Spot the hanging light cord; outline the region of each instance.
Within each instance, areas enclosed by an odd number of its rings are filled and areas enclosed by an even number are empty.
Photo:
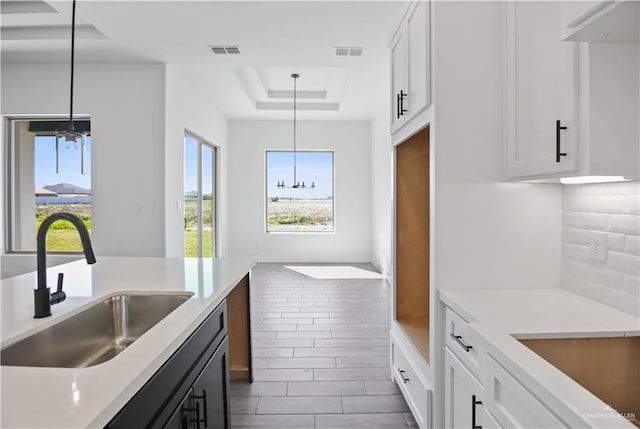
[[[70,85],[70,104],[69,125],[69,129],[74,132],[73,117],[73,106],[74,78],[74,70],[75,36],[75,28],[76,6],[76,0],[73,0],[72,7],[72,18],[71,41],[71,62]]]
[[[294,158],[294,180],[293,185],[295,186],[297,185],[296,156],[296,119],[297,89],[297,79],[298,75],[296,74],[291,75],[294,79],[294,94],[293,113],[294,119],[293,124],[293,128]]]

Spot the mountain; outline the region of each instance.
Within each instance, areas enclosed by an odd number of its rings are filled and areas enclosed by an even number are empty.
[[[60,184],[49,185],[42,187],[47,190],[52,191],[60,195],[65,194],[91,194],[91,190],[73,184],[65,183],[58,183]]]

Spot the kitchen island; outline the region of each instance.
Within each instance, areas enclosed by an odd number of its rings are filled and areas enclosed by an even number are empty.
[[[137,258],[101,257],[95,265],[88,265],[82,260],[47,269],[48,285],[55,285],[57,273],[65,273],[64,289],[67,295],[67,300],[52,307],[53,316],[43,319],[33,319],[33,290],[36,284],[36,272],[3,280],[0,284],[1,300],[1,348],[5,347],[78,313],[103,297],[117,292],[132,293],[160,293],[191,292],[192,296],[114,358],[98,365],[82,368],[58,368],[1,366],[1,426],[6,428],[21,427],[104,427],[116,416],[210,315],[221,304],[231,295],[237,298],[227,309],[229,319],[239,316],[238,322],[229,321],[228,325],[240,326],[247,331],[236,335],[229,332],[230,349],[233,357],[234,342],[239,343],[238,354],[231,362],[231,374],[237,378],[251,379],[250,350],[250,335],[248,319],[248,285],[249,273],[255,262],[248,258],[201,259],[197,258]],[[245,363],[245,368],[233,368],[234,360]],[[238,314],[244,304],[245,314]]]

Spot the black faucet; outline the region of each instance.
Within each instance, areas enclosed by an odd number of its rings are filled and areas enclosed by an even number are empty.
[[[58,278],[57,291],[50,295],[50,289],[47,285],[46,264],[46,236],[49,228],[56,220],[66,220],[71,222],[75,226],[79,233],[87,263],[93,265],[96,261],[88,231],[83,222],[75,215],[63,212],[58,212],[47,217],[42,223],[37,234],[37,289],[34,290],[34,303],[35,311],[34,318],[42,318],[51,316],[51,305],[56,304],[65,300],[67,295],[62,291],[63,277],[63,273],[58,273]]]

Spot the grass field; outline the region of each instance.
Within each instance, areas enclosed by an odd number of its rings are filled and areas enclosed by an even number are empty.
[[[185,257],[198,257],[197,240],[198,214],[197,211],[197,201],[186,201],[184,206],[185,226],[184,236],[185,244]],[[213,228],[213,201],[209,199],[203,199],[203,222],[204,226],[203,241],[203,257],[214,257],[213,235],[211,232]]]
[[[324,200],[281,199],[277,201],[268,200],[268,232],[330,232],[334,231],[333,216],[333,200]],[[83,248],[77,231],[71,223],[66,221],[57,221],[51,226],[47,235],[47,250],[54,252],[81,252]],[[35,226],[37,230],[45,218],[55,212],[63,211],[75,214],[82,220],[90,233],[92,228],[91,204],[80,203],[76,204],[44,204],[36,206],[36,213]],[[185,256],[197,256],[197,205],[195,201],[186,201],[185,206]],[[205,226],[204,243],[204,257],[214,257],[213,234],[209,233],[213,228],[213,202],[209,200],[203,200],[203,221]]]
[[[47,234],[47,251],[58,252],[82,252],[82,245],[79,235],[75,227],[68,221],[59,220],[51,225]],[[91,216],[91,204],[81,203],[76,204],[46,204],[36,205],[36,213],[35,226],[37,231],[44,219],[53,213],[62,211],[71,213],[77,215],[83,222],[89,231],[91,232],[92,221]]]
[[[280,199],[276,201],[270,199],[267,201],[268,223],[268,232],[331,232],[334,230],[333,219],[333,201],[328,199],[317,200],[313,199]]]

